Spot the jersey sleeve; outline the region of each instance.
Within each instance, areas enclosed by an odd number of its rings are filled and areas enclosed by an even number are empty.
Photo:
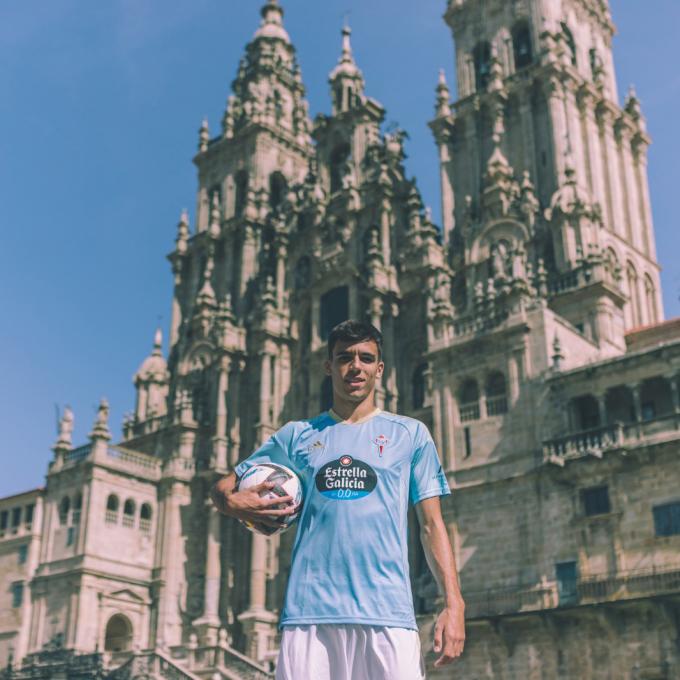
[[[416,432],[415,451],[411,461],[409,492],[410,501],[414,504],[431,497],[447,495],[451,493],[446,476],[441,464],[433,439],[425,426],[419,424]]]
[[[286,466],[295,469],[290,456],[290,452],[295,429],[293,423],[288,423],[274,434],[259,448],[248,457],[236,466],[235,471],[237,478],[241,478],[249,468],[257,464],[266,463],[273,463]]]

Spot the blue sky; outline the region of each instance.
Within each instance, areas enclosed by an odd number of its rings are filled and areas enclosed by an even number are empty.
[[[0,257],[0,365],[3,380],[0,425],[4,474],[0,478],[0,496],[42,484],[55,435],[55,405],[71,404],[76,416],[75,441],[85,443],[101,395],[110,398],[113,433],[119,434],[122,414],[134,406],[133,374],[150,349],[155,326],[168,326],[172,279],[166,255],[172,248],[178,216],[185,206],[193,214],[196,182],[192,162],[202,117],[207,116],[215,132],[243,49],[258,24],[260,2],[231,0],[112,0],[96,2],[69,0],[7,0],[0,5],[0,187],[3,223]],[[453,44],[442,18],[444,0],[327,0],[323,2],[284,0],[286,25],[297,47],[313,115],[329,109],[326,77],[338,57],[342,19],[349,12],[355,55],[366,76],[367,92],[388,107],[387,121],[396,121],[409,132],[407,169],[417,176],[426,200],[438,215],[436,154],[426,123],[432,116],[438,68],[445,67],[450,84],[454,85]],[[632,0],[614,0],[611,7],[619,32],[614,45],[621,94],[634,82],[653,138],[649,173],[667,318],[680,314],[675,162],[680,156],[680,135],[676,121],[680,103],[680,77],[675,64],[680,5],[676,0],[656,0],[653,4]]]

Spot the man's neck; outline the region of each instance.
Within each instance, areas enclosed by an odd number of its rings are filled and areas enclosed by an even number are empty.
[[[332,411],[344,421],[350,423],[354,423],[360,421],[374,413],[376,410],[374,395],[373,394],[360,402],[347,402],[334,399]]]

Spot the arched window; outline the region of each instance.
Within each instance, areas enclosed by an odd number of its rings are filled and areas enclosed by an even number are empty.
[[[107,500],[105,519],[106,523],[116,524],[118,520],[119,500],[115,494],[110,494]]]
[[[106,626],[104,647],[105,651],[117,652],[129,650],[131,644],[133,629],[129,619],[121,614],[116,614],[110,618]]]
[[[333,392],[332,381],[330,376],[326,376],[323,381],[321,386],[320,405],[322,411],[327,411],[332,407],[333,403]]]
[[[70,504],[70,500],[68,496],[65,496],[61,501],[59,508],[59,523],[62,525],[67,525],[69,520]]]
[[[150,504],[146,503],[142,503],[140,510],[140,530],[145,533],[149,533],[151,529],[152,511]]]
[[[654,283],[649,275],[645,274],[644,280],[645,296],[645,315],[648,323],[653,324],[657,322],[656,309],[656,295]]]
[[[286,197],[287,191],[287,182],[284,176],[280,172],[276,171],[270,175],[269,186],[269,203],[271,208],[274,209],[280,206]]]
[[[342,189],[342,181],[344,174],[344,167],[350,155],[350,148],[347,143],[343,142],[336,145],[331,154],[330,159],[330,192],[334,193]]]
[[[425,403],[426,389],[426,382],[427,364],[421,364],[414,369],[412,384],[412,401],[414,409],[419,409],[423,407]]]
[[[72,516],[72,523],[77,525],[80,521],[82,507],[82,494],[78,493],[75,498],[74,501]]]
[[[515,69],[518,70],[527,66],[533,62],[533,56],[530,27],[527,21],[520,21],[513,27],[512,34],[513,49]]]
[[[658,376],[645,380],[640,387],[640,399],[641,417],[643,421],[650,421],[673,413],[673,402],[671,382],[663,377]]]
[[[134,519],[136,507],[135,502],[131,499],[127,499],[125,502],[123,512],[123,526],[131,529],[134,525]]]
[[[477,91],[481,91],[485,90],[489,80],[491,63],[491,47],[489,42],[479,42],[473,50],[473,59],[475,71],[475,82]]]
[[[460,391],[459,406],[459,413],[461,422],[476,420],[480,418],[479,395],[479,390],[476,380],[472,379],[467,379],[463,384]]]
[[[235,193],[234,202],[234,215],[238,217],[242,215],[246,206],[248,189],[248,173],[244,170],[239,170],[235,176],[234,189]]]
[[[629,423],[634,422],[636,418],[633,394],[630,388],[626,386],[621,385],[612,387],[606,392],[605,399],[605,405],[608,424],[621,423]]]
[[[500,415],[506,413],[508,409],[506,386],[506,382],[504,374],[496,370],[487,377],[485,388],[486,404],[487,415],[490,416]]]
[[[594,396],[590,395],[584,395],[572,399],[572,412],[576,429],[582,431],[597,428],[602,424],[601,422],[598,402]]]
[[[575,40],[571,31],[566,23],[562,22],[561,25],[562,32],[566,46],[569,52],[571,63],[573,66],[577,66],[577,56]]]

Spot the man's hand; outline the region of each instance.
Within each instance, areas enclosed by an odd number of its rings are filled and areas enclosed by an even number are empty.
[[[274,482],[263,482],[257,485],[241,491],[235,491],[236,483],[236,476],[232,474],[218,481],[211,489],[211,498],[217,509],[222,513],[240,520],[256,524],[261,524],[275,528],[280,526],[282,519],[298,511],[300,505],[293,505],[293,498],[289,496],[279,496],[275,498],[265,498],[261,496],[276,486]]]
[[[462,654],[465,640],[464,604],[458,606],[445,608],[439,615],[435,624],[434,633],[434,652],[441,654],[434,664],[435,668],[449,664]]]

